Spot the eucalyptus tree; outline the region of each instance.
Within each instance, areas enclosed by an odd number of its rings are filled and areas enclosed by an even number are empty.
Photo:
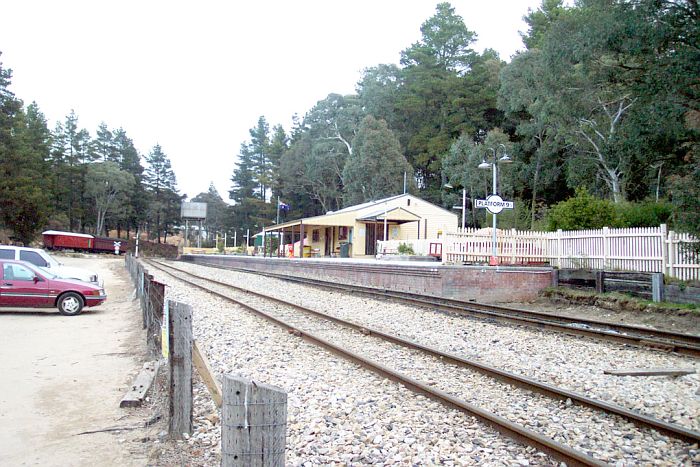
[[[356,88],[361,108],[368,114],[387,122],[388,126],[399,133],[403,133],[405,129],[405,124],[404,120],[397,110],[397,103],[403,80],[402,71],[396,64],[380,64],[375,66],[364,69],[360,80],[357,84]]]
[[[663,181],[660,171],[682,166],[683,146],[691,133],[684,125],[687,104],[694,101],[684,97],[692,93],[697,67],[689,57],[697,55],[697,28],[689,27],[688,9],[693,9],[692,2],[660,2],[648,0],[613,2],[602,0],[581,0],[572,8],[562,8],[560,2],[545,1],[541,10],[528,16],[531,28],[526,40],[531,49],[511,63],[503,76],[502,104],[511,113],[517,108],[518,93],[527,94],[528,104],[519,106],[533,117],[532,135],[545,131],[548,143],[555,137],[565,140],[567,179],[570,187],[584,185],[593,193],[609,196],[616,202],[647,197],[653,188],[658,192]]]
[[[359,100],[356,95],[349,95],[329,94],[325,99],[320,101],[305,115],[303,123],[311,138],[312,150],[308,155],[307,168],[310,177],[320,177],[324,186],[318,186],[317,192],[336,192],[335,201],[327,208],[334,209],[341,205],[342,191],[344,186],[343,171],[347,158],[353,154],[353,140],[356,136],[363,113]],[[317,185],[316,181],[310,178],[311,185]],[[313,167],[318,164],[324,164],[326,167]]]
[[[354,151],[348,156],[343,172],[346,183],[344,188],[345,194],[344,200],[346,205],[353,205],[394,195],[401,193],[405,174],[409,180],[413,178],[413,170],[402,153],[400,143],[383,120],[377,120],[371,116],[366,116],[362,121],[353,142]]]
[[[312,139],[309,133],[298,128],[293,134],[293,139],[288,150],[283,155],[280,162],[280,198],[291,207],[287,215],[293,218],[302,217],[324,213],[330,209],[331,199],[334,199],[336,191],[335,184],[331,184],[331,189],[319,181],[326,180],[326,176],[318,177],[314,181],[309,174],[306,163],[312,150]]]
[[[467,197],[471,200],[479,198],[483,198],[492,193],[493,178],[491,169],[485,170],[479,168],[479,164],[483,162],[493,162],[494,150],[499,158],[503,155],[502,144],[506,148],[505,152],[513,159],[513,145],[509,141],[508,137],[502,130],[495,128],[487,133],[481,141],[475,141],[474,137],[464,134],[454,141],[444,158],[441,176],[443,183],[448,183],[454,187],[461,187],[466,190]],[[505,199],[517,197],[521,191],[520,181],[523,164],[516,162],[504,166],[499,164],[498,190],[500,195]],[[468,211],[465,215],[465,224],[479,226],[485,218],[485,214],[478,211],[473,203],[469,203]],[[443,190],[443,204],[454,204],[456,197]]]
[[[542,74],[547,72],[543,67],[540,53],[537,48],[515,55],[510,64],[503,69],[500,76],[501,84],[499,91],[499,106],[505,113],[507,121],[506,125],[514,125],[518,159],[524,164],[525,186],[522,194],[523,198],[529,198],[530,216],[530,228],[534,229],[540,213],[545,210],[546,205],[560,201],[573,192],[566,187],[565,152],[567,145],[561,127],[565,119],[556,101],[540,97],[548,92]]]
[[[401,81],[398,89],[395,109],[406,124],[396,129],[409,161],[415,169],[418,185],[423,191],[423,196],[432,201],[439,202],[441,185],[441,160],[448,152],[453,140],[465,132],[477,135],[484,135],[492,128],[500,124],[502,115],[496,106],[496,94],[498,87],[498,75],[503,64],[495,51],[487,49],[480,55],[471,48],[477,34],[467,28],[462,17],[456,14],[450,3],[439,3],[436,9],[436,14],[421,25],[422,39],[401,53]]]
[[[566,8],[564,5],[564,0],[542,0],[540,7],[536,10],[528,9],[528,14],[523,17],[524,22],[528,25],[528,30],[524,33],[520,33],[524,44],[528,50],[538,48],[542,43],[552,25],[555,24],[561,15],[565,14]]]
[[[120,169],[117,163],[112,161],[90,163],[87,168],[87,175],[90,182],[87,186],[86,195],[94,211],[95,218],[94,231],[95,235],[104,235],[107,216],[128,202],[128,193],[134,189],[135,179],[130,173]]]
[[[353,152],[353,141],[364,112],[357,96],[349,95],[330,94],[324,99],[317,102],[293,131],[289,147],[284,153],[280,162],[280,193],[287,199],[295,198],[292,209],[305,215],[316,214],[340,208],[343,203],[343,189],[344,185],[343,172],[347,159]],[[318,203],[315,207],[301,199],[296,194],[303,194]]]

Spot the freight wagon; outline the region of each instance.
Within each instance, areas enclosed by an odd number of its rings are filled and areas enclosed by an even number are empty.
[[[42,233],[44,245],[48,250],[55,250],[70,249],[76,251],[114,253],[118,251],[118,255],[126,252],[129,246],[129,241],[125,239],[102,237],[97,237],[93,235],[69,232],[49,230]]]

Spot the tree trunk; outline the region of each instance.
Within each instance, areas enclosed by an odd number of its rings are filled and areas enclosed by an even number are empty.
[[[623,198],[621,190],[620,178],[616,171],[608,168],[608,172],[610,181],[611,192],[612,190],[613,199],[616,204],[622,202]]]
[[[538,181],[541,168],[541,156],[539,150],[538,151],[536,164],[532,187],[531,214],[531,224],[530,229],[534,230],[535,221],[536,213],[536,202]]]

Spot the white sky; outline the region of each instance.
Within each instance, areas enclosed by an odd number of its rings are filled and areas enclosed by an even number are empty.
[[[11,90],[27,104],[35,100],[49,121],[50,130],[74,108],[81,126],[93,135],[102,120],[113,130],[122,126],[144,156],[158,143],[172,162],[180,191],[192,197],[206,190],[212,181],[227,202],[230,180],[241,143],[250,139],[249,131],[263,114],[271,126],[280,123],[289,132],[293,113],[302,116],[330,93],[352,94],[363,69],[383,63],[399,63],[400,52],[421,38],[420,25],[434,14],[438,0],[310,0],[226,1],[202,0],[195,2],[143,0],[97,1],[20,0],[3,2],[0,32],[0,63],[13,70]],[[542,0],[454,0],[450,2],[470,30],[479,34],[475,49],[494,48],[506,61],[517,50],[523,48],[518,32],[527,30],[522,18],[529,8],[537,9]]]

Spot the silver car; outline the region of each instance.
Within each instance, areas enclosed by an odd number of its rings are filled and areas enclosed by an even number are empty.
[[[59,262],[45,251],[41,249],[6,245],[0,245],[0,259],[20,260],[25,261],[46,270],[54,275],[64,279],[77,279],[82,281],[91,283],[99,287],[103,287],[103,279],[97,274],[91,271],[85,269],[66,266]]]

